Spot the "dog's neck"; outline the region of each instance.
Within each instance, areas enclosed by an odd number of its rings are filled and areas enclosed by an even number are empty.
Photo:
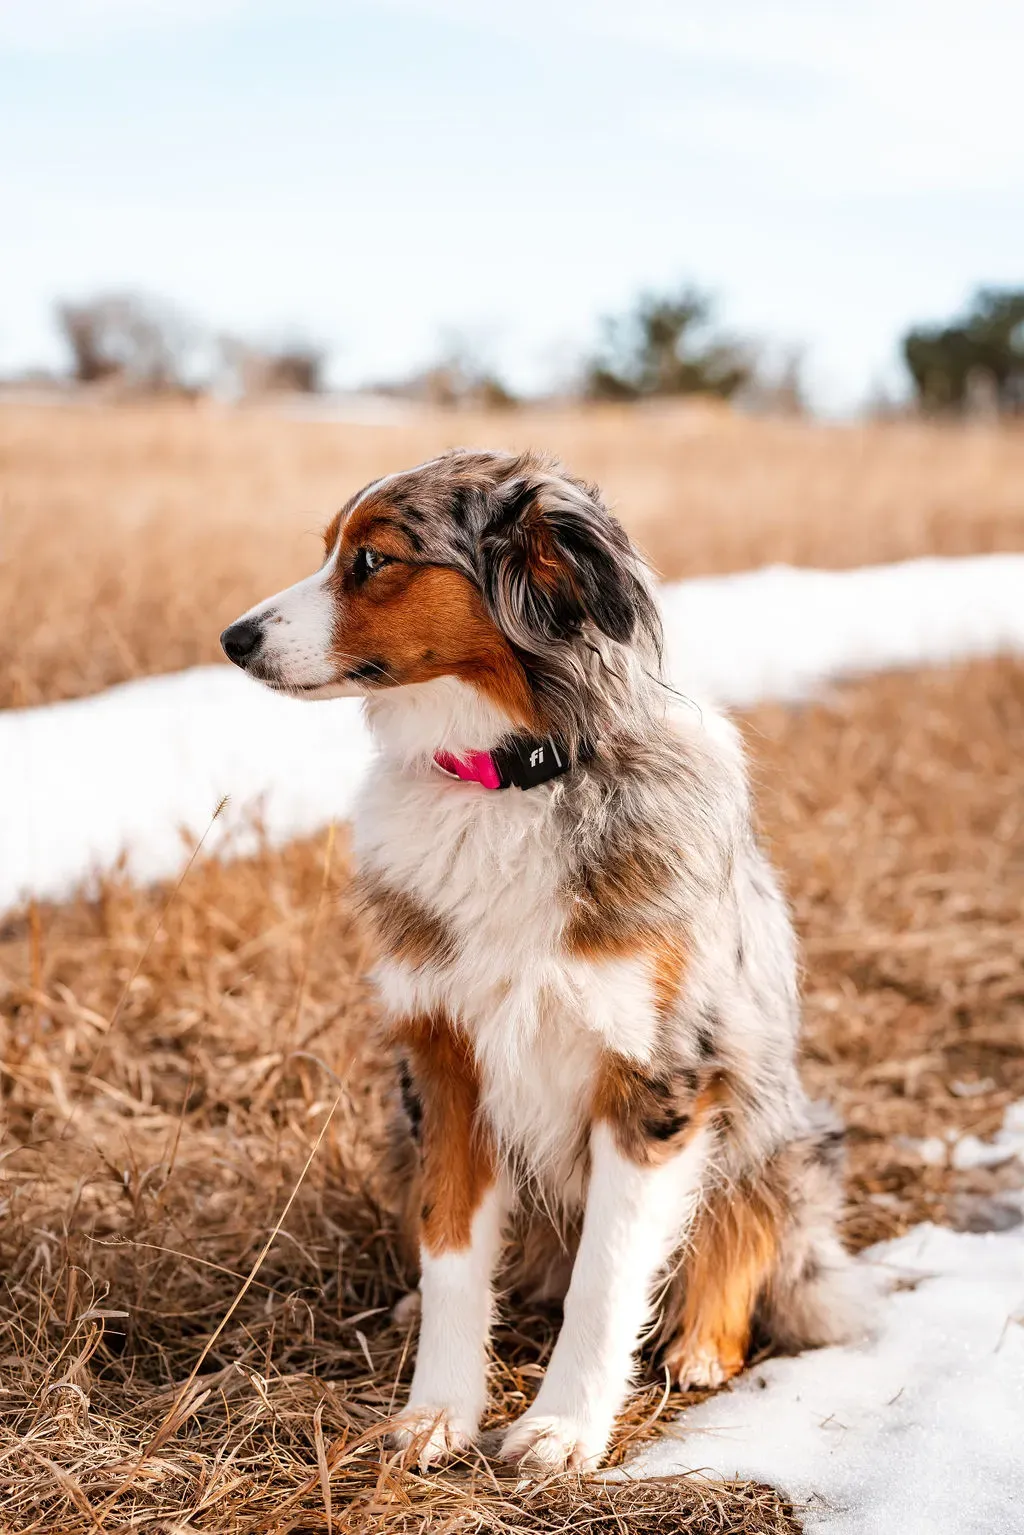
[[[364,705],[369,726],[383,755],[396,764],[418,769],[430,765],[438,751],[460,758],[470,753],[488,753],[521,726],[475,688],[454,677],[446,676],[431,681],[372,693]]]

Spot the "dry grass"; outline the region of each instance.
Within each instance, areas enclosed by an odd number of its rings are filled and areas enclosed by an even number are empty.
[[[920,425],[841,427],[746,421],[710,407],[637,411],[609,408],[551,414],[433,415],[399,426],[310,423],[257,413],[182,406],[0,407],[0,707],[74,696],[138,675],[220,659],[217,632],[254,601],[310,571],[320,559],[319,531],[347,495],[371,478],[420,460],[453,443],[546,447],[601,485],[629,528],[667,577],[734,569],[775,561],[838,567],[929,554],[1024,548],[1024,432],[977,428],[958,432]]]
[[[143,960],[167,894],[110,882],[100,902],[40,910],[9,922],[0,949],[9,1126],[3,1243],[3,1460],[14,1529],[100,1529],[327,1529],[324,1485],[329,1485],[335,1529],[418,1529],[429,1515],[440,1528],[472,1499],[472,1529],[556,1529],[589,1506],[604,1529],[637,1498],[654,1500],[629,1528],[671,1529],[684,1511],[696,1530],[788,1528],[778,1501],[746,1488],[715,1494],[678,1482],[653,1491],[546,1488],[525,1499],[486,1470],[421,1480],[379,1460],[378,1429],[409,1370],[409,1340],[387,1313],[409,1282],[376,1168],[382,1085],[369,1031],[373,1009],[361,978],[368,955],[348,902],[344,850],[338,850],[323,886],[327,837],[235,864],[201,863],[191,871]],[[953,672],[875,679],[801,713],[764,707],[749,718],[766,830],[789,881],[807,953],[807,1075],[840,1104],[851,1126],[851,1238],[858,1246],[925,1217],[954,1220],[968,1197],[997,1192],[1001,1174],[926,1169],[895,1140],[956,1127],[990,1133],[1007,1102],[1024,1092],[1024,847],[1018,774],[1024,748],[1024,673],[994,662]],[[512,1307],[495,1345],[496,1418],[521,1408],[553,1339],[554,1318]],[[170,1425],[167,1415],[297,1182],[342,1083],[329,1132],[265,1261]],[[638,1396],[623,1434],[653,1418],[661,1396],[656,1379]],[[977,1097],[957,1097],[953,1082],[992,1082]],[[105,1026],[129,988],[113,1031]]]
[[[99,901],[13,913],[0,929],[0,1005],[6,1134],[0,1165],[0,1528],[12,1531],[410,1531],[786,1531],[795,1516],[770,1490],[677,1480],[640,1487],[553,1483],[524,1492],[487,1462],[423,1479],[381,1455],[380,1426],[409,1373],[412,1339],[389,1316],[410,1281],[378,1170],[383,1088],[364,973],[369,954],[349,901],[343,832],[331,854],[327,835],[229,865],[198,860],[176,894],[109,880]],[[996,1128],[1005,1103],[1024,1094],[1024,830],[1018,767],[1024,756],[1024,669],[995,661],[949,671],[870,679],[804,711],[764,707],[746,717],[765,832],[787,877],[806,951],[807,1078],[839,1104],[851,1127],[849,1239],[858,1247],[926,1217],[961,1222],[998,1194],[1003,1173],[924,1168],[899,1137]],[[270,543],[272,503],[318,502],[312,526],[346,485],[388,466],[395,444],[370,463],[386,435],[345,431],[171,413],[49,414],[52,466],[47,468],[39,414],[23,414],[12,498],[60,521],[63,547],[21,548],[11,585],[25,614],[44,605],[41,570],[60,585],[22,658],[21,696],[61,696],[118,676],[122,647],[155,668],[207,656],[215,592],[234,607],[310,562],[290,532]],[[972,484],[975,499],[935,519],[941,476],[910,493],[916,437],[863,434],[886,468],[864,468],[860,484],[906,481],[907,521],[829,513],[801,532],[795,467],[761,489],[758,525],[718,508],[687,516],[703,569],[765,557],[861,559],[1017,538],[1011,491],[957,463],[981,450],[1007,471],[1020,447],[1013,439],[927,438],[951,486]],[[511,1301],[495,1343],[493,1423],[504,1421],[533,1393],[558,1320]],[[629,483],[628,433],[618,416],[557,423],[543,437],[594,474],[602,451]],[[676,453],[724,465],[744,441],[782,458],[788,428],[742,429],[716,421]],[[617,1454],[688,1401],[649,1376],[620,1431]],[[167,525],[172,544],[147,554],[146,512],[224,493],[223,520]],[[82,549],[108,560],[133,507],[140,513],[128,563],[87,611]],[[77,447],[107,461],[109,526],[66,468]],[[852,438],[793,432],[797,460],[842,458]],[[673,440],[666,422],[639,419],[633,450],[642,487],[656,439]],[[283,442],[249,533],[241,484],[255,491]],[[191,564],[205,601],[180,592],[188,550],[201,547]],[[93,648],[103,618],[119,646]]]

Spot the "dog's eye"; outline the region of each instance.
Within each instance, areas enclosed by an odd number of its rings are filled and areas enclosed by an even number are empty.
[[[353,575],[358,585],[387,564],[392,562],[390,557],[377,550],[367,547],[362,547],[357,550],[353,565]]]

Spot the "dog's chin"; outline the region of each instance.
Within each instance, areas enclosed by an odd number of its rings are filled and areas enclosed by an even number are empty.
[[[252,672],[252,676],[269,690],[282,695],[307,701],[317,701],[341,698],[361,698],[366,695],[367,687],[345,677],[324,682],[308,682],[297,679],[291,679],[278,673],[262,675]]]

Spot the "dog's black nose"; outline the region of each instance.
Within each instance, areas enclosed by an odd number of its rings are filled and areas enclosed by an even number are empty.
[[[223,631],[220,637],[222,647],[229,659],[237,665],[244,666],[259,648],[262,638],[262,626],[257,620],[243,619],[236,622]]]

